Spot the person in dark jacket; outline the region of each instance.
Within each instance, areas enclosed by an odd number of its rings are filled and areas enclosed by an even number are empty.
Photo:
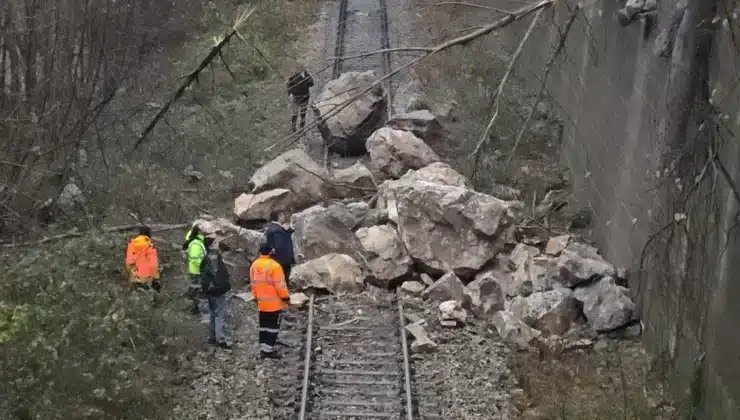
[[[283,211],[276,211],[270,214],[271,223],[268,226],[266,232],[266,242],[274,251],[273,258],[280,264],[283,269],[286,285],[290,288],[289,279],[292,266],[296,263],[295,259],[292,235],[295,230],[291,227],[284,227],[287,223],[287,213]]]
[[[206,250],[206,254],[201,264],[200,271],[201,291],[206,297],[208,304],[210,317],[209,324],[209,343],[224,348],[232,348],[227,335],[227,305],[228,301],[226,295],[230,291],[231,287],[229,275],[226,266],[218,249],[213,246],[214,238],[210,237],[206,237],[204,243]]]
[[[296,73],[287,80],[286,86],[290,99],[290,104],[292,127],[292,131],[296,133],[296,124],[299,112],[301,119],[301,123],[300,128],[303,129],[305,125],[305,119],[310,97],[310,88],[314,86],[314,81],[310,73],[306,69]]]

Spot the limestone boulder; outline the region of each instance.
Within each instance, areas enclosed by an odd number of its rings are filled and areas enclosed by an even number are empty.
[[[344,108],[334,115],[328,116],[331,112],[344,105],[352,97],[365,90],[377,80],[377,74],[371,70],[364,72],[348,72],[341,74],[338,78],[328,82],[316,98],[314,108],[314,112],[322,123],[319,127],[322,136],[329,145],[330,152],[342,155],[358,156],[365,153],[365,141],[372,132],[382,126],[385,115],[386,104],[384,90],[380,84]]]
[[[346,254],[351,256],[358,261],[362,261],[364,257],[361,256],[362,246],[352,230],[355,220],[352,214],[346,206],[340,203],[334,203],[327,206],[315,205],[292,216],[292,222],[295,231],[293,236],[294,242],[294,250],[300,261],[312,260],[331,253]]]
[[[464,278],[470,278],[503,249],[506,241],[505,234],[518,217],[519,202],[508,202],[464,188],[421,181],[410,182],[405,180],[383,182],[379,192],[378,207],[387,211],[389,219],[396,223],[404,244],[420,270],[432,275],[439,275],[451,271]]]
[[[498,280],[493,272],[489,271],[488,275],[476,276],[476,279],[467,285],[466,288],[471,300],[471,309],[474,315],[483,318],[489,319],[497,312],[504,309],[505,295],[503,290]]]
[[[560,288],[545,292],[536,292],[527,297],[517,297],[512,300],[507,309],[524,322],[548,335],[563,335],[569,330],[580,314],[579,307],[572,290],[565,288]]]
[[[498,333],[501,338],[518,349],[523,350],[531,349],[538,341],[542,334],[540,331],[533,329],[511,312],[505,311],[499,311],[494,316],[492,322]]]
[[[383,127],[374,132],[367,140],[366,147],[370,157],[371,165],[387,176],[394,178],[399,178],[410,169],[418,169],[440,160],[436,153],[422,140],[410,132]]]
[[[300,149],[292,149],[280,155],[260,168],[252,175],[249,184],[255,194],[276,189],[288,189],[292,194],[291,201],[294,207],[290,210],[299,210],[319,202],[326,198],[326,181],[329,177],[324,168],[311,159],[306,152]]]
[[[280,210],[289,210],[293,207],[292,200],[294,195],[290,190],[284,189],[274,189],[255,194],[248,194],[244,193],[235,199],[234,208],[234,213],[237,219],[242,221],[259,220],[269,221],[270,215],[273,211]]]
[[[558,256],[566,248],[568,244],[570,239],[570,235],[559,235],[561,236],[552,237],[548,240],[545,251],[546,254],[554,256]]]
[[[348,255],[343,254],[331,253],[295,266],[291,273],[291,286],[297,290],[304,290],[309,288],[324,289],[334,294],[353,293],[358,293],[364,290],[364,275],[360,264]]]
[[[585,282],[603,277],[614,277],[616,273],[615,267],[609,263],[599,254],[597,249],[591,246],[584,244],[571,241],[561,253],[556,261],[557,277],[557,281],[567,287],[573,287]]]
[[[372,173],[366,166],[358,162],[348,168],[332,171],[331,178],[332,183],[327,185],[328,195],[331,198],[360,198],[369,194],[376,190],[376,183]]]
[[[411,182],[422,181],[441,184],[455,186],[463,188],[473,188],[470,182],[467,178],[456,171],[448,164],[441,162],[436,162],[415,170],[411,169],[402,176],[400,180]]]
[[[389,225],[382,225],[368,228],[360,228],[355,234],[360,243],[367,262],[368,267],[372,275],[371,283],[379,287],[386,288],[394,287],[410,277],[413,272],[413,262],[406,250],[395,228]]]
[[[385,224],[389,222],[387,214],[384,210],[371,208],[370,207],[367,202],[361,201],[357,202],[353,202],[346,205],[348,209],[354,218],[353,230],[356,230],[362,227],[370,227]]]
[[[628,289],[617,285],[613,277],[606,277],[594,283],[576,288],[574,293],[575,299],[583,303],[583,311],[590,325],[598,332],[603,332],[622,327],[636,319],[636,307],[629,295]]]
[[[549,257],[545,256],[538,256],[536,257],[531,257],[523,261],[512,275],[513,284],[516,290],[516,294],[521,296],[529,293],[536,292],[548,291],[564,285],[558,279],[556,261]]]
[[[433,143],[442,140],[447,137],[447,132],[434,114],[432,114],[429,110],[423,109],[396,115],[386,122],[386,126],[393,129],[412,132],[417,137],[429,143]]]

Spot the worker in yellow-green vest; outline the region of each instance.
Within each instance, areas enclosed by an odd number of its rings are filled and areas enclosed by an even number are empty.
[[[201,232],[198,226],[194,226],[191,230],[187,232],[182,248],[187,251],[188,271],[190,282],[188,286],[187,296],[192,302],[191,312],[194,314],[200,314],[200,299],[201,301],[200,286],[201,264],[206,255],[206,249],[204,241],[205,237]]]

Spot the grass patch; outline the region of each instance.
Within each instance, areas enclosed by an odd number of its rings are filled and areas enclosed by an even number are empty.
[[[513,353],[509,362],[511,368],[524,394],[517,407],[523,414],[522,419],[555,420],[628,419],[633,420],[674,420],[679,418],[678,413],[667,396],[662,380],[651,373],[649,366],[649,359],[642,345],[635,341],[613,341],[597,348],[566,353],[554,358],[541,359],[538,355],[529,353]]]

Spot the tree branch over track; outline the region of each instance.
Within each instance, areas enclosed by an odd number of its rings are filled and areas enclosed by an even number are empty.
[[[409,70],[434,55],[454,47],[467,44],[475,40],[507,26],[541,10],[549,8],[555,4],[557,0],[543,0],[537,3],[525,6],[498,20],[482,27],[474,32],[458,37],[429,48],[421,47],[413,50],[425,53],[423,55],[414,59],[385,75],[360,92],[354,95],[338,106],[323,115],[321,120],[312,122],[302,129],[280,140],[262,151],[268,152],[277,149],[281,152],[298,141],[305,132],[322,124],[325,120],[334,116],[353,103],[377,87],[401,73]],[[385,52],[376,51],[367,55],[380,54],[390,52],[386,48]]]

